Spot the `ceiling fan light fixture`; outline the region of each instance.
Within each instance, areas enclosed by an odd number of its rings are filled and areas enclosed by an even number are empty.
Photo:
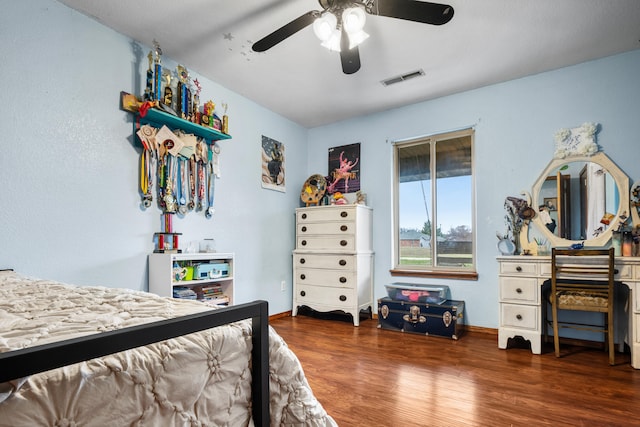
[[[354,34],[360,32],[364,27],[366,19],[366,15],[363,9],[359,7],[351,7],[345,9],[342,14],[342,22],[345,30],[349,35]]]
[[[337,20],[336,16],[330,13],[325,13],[320,17],[316,19],[313,23],[313,28],[314,32],[319,39],[323,42],[327,42],[334,34],[337,29]]]
[[[349,40],[349,49],[352,49],[360,44],[369,37],[369,34],[364,31],[365,30],[360,30],[359,32],[353,33],[348,34]]]
[[[331,51],[337,52],[341,52],[341,33],[339,30],[335,29],[331,34],[328,39],[322,42],[321,45]]]

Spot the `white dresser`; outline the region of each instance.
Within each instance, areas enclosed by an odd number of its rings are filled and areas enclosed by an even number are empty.
[[[541,338],[543,334],[543,311],[546,307],[541,290],[543,284],[551,275],[551,260],[549,256],[502,256],[497,258],[499,265],[500,320],[498,334],[498,347],[505,350],[509,338],[519,336],[530,341],[532,353],[541,354]],[[640,257],[617,257],[615,261],[616,273],[615,278],[626,285],[629,289],[628,303],[615,304],[623,308],[616,313],[616,332],[631,348],[631,366],[640,370],[640,291]]]
[[[301,208],[296,209],[296,248],[293,252],[293,306],[292,315],[296,317],[299,306],[305,306],[321,312],[340,310],[352,315],[355,327],[359,325],[359,314],[361,310],[372,310],[373,304],[372,208],[361,205],[333,205]]]

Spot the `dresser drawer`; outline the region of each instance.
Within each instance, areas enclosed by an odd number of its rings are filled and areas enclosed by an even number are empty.
[[[501,262],[501,274],[526,275],[537,275],[537,264],[533,263],[507,262]]]
[[[512,327],[530,330],[539,330],[538,307],[529,305],[509,304],[503,303],[501,306],[501,327]]]
[[[552,267],[550,262],[545,262],[547,263],[541,263],[540,266],[540,275],[546,278],[550,278],[551,277],[551,273]]]
[[[297,224],[309,222],[330,221],[336,221],[355,220],[356,216],[356,209],[352,206],[347,206],[343,207],[324,207],[321,209],[316,208],[302,209],[298,209],[296,213]]]
[[[537,278],[513,277],[500,277],[500,297],[501,301],[510,301],[526,303],[537,304],[540,291]]]
[[[334,235],[324,236],[312,235],[310,236],[297,237],[297,249],[312,250],[326,250],[349,251],[354,251],[356,248],[356,241],[354,235],[335,236]]]
[[[347,233],[352,234],[355,232],[355,222],[348,222],[343,221],[339,222],[332,222],[310,223],[297,223],[297,237],[305,237],[311,235],[321,235],[332,234],[336,235],[347,234]]]
[[[618,272],[614,276],[616,280],[625,280],[632,279],[634,276],[634,269],[638,268],[637,266],[633,266],[624,264],[622,265],[615,265],[614,271]]]
[[[331,269],[343,271],[353,271],[357,268],[356,257],[351,255],[330,255],[308,254],[294,254],[294,266],[298,268],[310,268]]]
[[[344,308],[348,308],[357,304],[357,297],[355,289],[341,288],[329,288],[320,286],[316,286],[304,284],[296,286],[295,305],[320,304],[330,306],[336,309]]]
[[[296,284],[302,284],[313,285],[323,287],[331,287],[354,288],[356,287],[356,275],[354,271],[340,271],[324,269],[296,268],[294,271],[294,280]]]
[[[633,278],[637,280],[640,280],[640,265],[634,265],[633,268]]]

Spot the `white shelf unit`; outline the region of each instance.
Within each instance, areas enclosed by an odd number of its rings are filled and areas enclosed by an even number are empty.
[[[228,297],[229,301],[228,305],[233,305],[234,297],[234,253],[153,253],[149,255],[148,273],[149,279],[149,292],[166,297],[173,297],[173,289],[178,286],[183,287],[189,287],[197,293],[202,286],[213,285],[220,285],[224,295]],[[228,264],[228,274],[222,277],[214,278],[209,277],[201,279],[195,279],[196,266],[205,264]],[[194,280],[176,280],[173,269],[175,264],[181,268],[193,267],[194,273]]]

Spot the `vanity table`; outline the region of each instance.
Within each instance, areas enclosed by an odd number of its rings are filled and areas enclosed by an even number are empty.
[[[543,332],[543,311],[547,306],[542,294],[542,284],[551,277],[551,258],[547,256],[513,256],[497,256],[499,264],[499,280],[500,320],[498,332],[498,348],[507,349],[508,339],[518,336],[530,341],[532,353],[540,355]],[[631,352],[631,365],[636,369],[640,369],[640,257],[616,257],[615,265],[617,271],[615,278],[630,288],[627,304],[615,304],[623,308],[616,313],[616,334],[629,345]]]
[[[547,325],[543,325],[543,312],[548,308],[542,294],[542,284],[551,277],[551,256],[537,256],[537,244],[529,241],[530,224],[538,235],[552,247],[569,247],[575,244],[582,244],[586,247],[609,247],[612,243],[613,231],[621,228],[640,227],[639,201],[632,204],[628,177],[608,156],[601,152],[595,141],[598,125],[594,123],[585,123],[580,127],[572,129],[561,129],[556,134],[556,152],[533,186],[531,195],[526,192],[528,205],[536,210],[536,215],[531,219],[523,220],[520,242],[530,255],[508,254],[499,245],[502,255],[497,257],[499,265],[499,318],[498,347],[505,350],[509,339],[518,336],[530,341],[532,353],[541,354],[541,338]],[[616,256],[615,263],[616,272],[615,279],[628,287],[628,298],[617,297],[615,320],[617,343],[627,342],[631,350],[631,366],[640,370],[640,257],[628,257]]]

